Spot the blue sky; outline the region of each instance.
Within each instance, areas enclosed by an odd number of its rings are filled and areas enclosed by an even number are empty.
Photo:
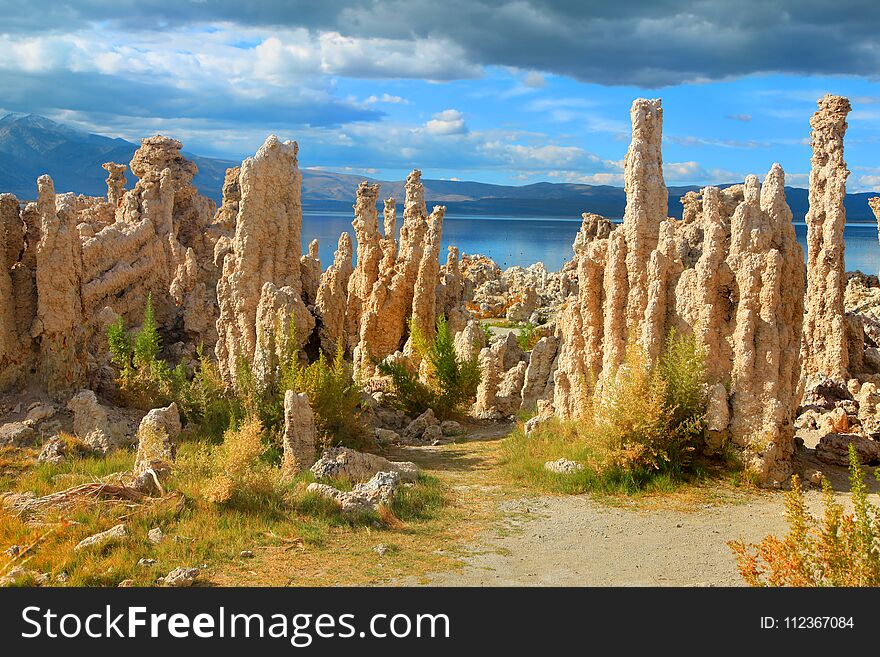
[[[854,106],[846,142],[850,192],[880,189],[880,79],[880,11],[874,2],[765,1],[659,0],[645,3],[475,0],[440,3],[417,0],[289,2],[206,0],[79,1],[0,0],[0,110],[38,113],[92,131],[133,140],[158,132],[180,138],[190,152],[236,160],[252,154],[269,132],[300,141],[300,165],[398,180],[415,166],[428,177],[520,184],[542,181],[621,185],[622,162],[629,140],[629,105],[638,96],[663,98],[665,173],[668,185],[736,182],[779,161],[792,185],[806,186],[809,163],[809,119],[818,97],[828,92],[849,96]]]

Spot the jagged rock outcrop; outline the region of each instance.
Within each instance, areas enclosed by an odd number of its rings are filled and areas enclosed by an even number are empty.
[[[284,398],[283,468],[285,476],[291,476],[310,468],[316,462],[317,434],[313,413],[309,404],[308,396],[304,393],[297,393],[291,390],[286,390]]]
[[[118,447],[130,445],[134,442],[135,427],[142,413],[105,406],[99,402],[94,392],[90,390],[81,390],[68,401],[67,409],[73,413],[73,428],[74,434],[93,449],[103,452],[107,452]]]
[[[38,181],[38,197],[37,206],[41,219],[41,236],[36,250],[37,317],[31,333],[40,343],[39,362],[40,380],[46,391],[55,398],[61,398],[79,387],[86,377],[86,359],[83,331],[84,324],[82,290],[83,263],[81,245],[76,227],[76,197],[72,194],[64,194],[56,198],[53,182],[49,176],[41,176]]]
[[[626,251],[627,290],[626,325],[637,331],[644,317],[648,301],[648,269],[651,253],[657,246],[659,223],[667,219],[668,195],[663,179],[661,146],[662,140],[662,111],[660,99],[638,99],[633,102],[630,113],[632,124],[632,140],[624,163],[624,187],[627,199],[622,230]]]
[[[319,243],[317,239],[310,241],[308,253],[301,256],[300,263],[300,267],[302,282],[302,297],[304,302],[308,305],[314,305],[316,301],[317,293],[322,271],[322,266],[319,257]]]
[[[289,361],[308,340],[315,326],[315,318],[304,305],[298,292],[291,286],[278,287],[270,282],[266,282],[261,291],[257,308],[256,323],[256,344],[252,361],[254,377],[258,386],[265,388],[276,380],[281,364]]]
[[[158,462],[167,465],[173,462],[176,456],[176,441],[181,431],[181,422],[179,412],[175,402],[168,406],[150,410],[141,421],[137,432],[138,444],[133,472],[136,478],[142,476]]]
[[[353,248],[350,235],[345,231],[340,236],[332,265],[322,274],[316,295],[315,308],[320,322],[319,337],[321,348],[327,355],[334,355],[338,348],[346,348],[346,307],[349,285],[353,270],[352,260]]]
[[[375,373],[375,363],[404,348],[407,336],[407,323],[410,316],[418,327],[427,335],[432,335],[436,318],[436,287],[439,280],[439,253],[442,221],[446,208],[437,205],[429,217],[426,209],[420,171],[414,169],[407,178],[404,217],[398,248],[394,248],[394,239],[387,236],[380,244],[382,255],[378,270],[378,278],[374,284],[361,314],[358,343],[353,355],[356,376],[361,380],[367,380]]]
[[[877,222],[878,228],[878,240],[880,240],[880,197],[871,197],[868,201],[870,207],[874,215]]]
[[[127,181],[125,175],[126,165],[112,162],[106,162],[101,166],[109,173],[106,180],[107,186],[107,200],[111,207],[117,208],[124,194],[124,188]]]
[[[391,502],[394,494],[401,482],[401,476],[396,472],[377,472],[367,483],[358,483],[349,491],[341,491],[329,485],[315,482],[308,485],[307,491],[334,500],[344,513],[359,513],[376,512],[381,504],[387,504]]]
[[[849,171],[843,158],[844,137],[847,127],[846,117],[851,109],[849,101],[843,97],[827,95],[818,101],[818,110],[811,118],[811,144],[813,150],[809,189],[809,210],[806,216],[807,230],[807,309],[804,325],[803,369],[805,375],[820,373],[845,381],[848,377],[849,363],[847,344],[847,330],[844,314],[844,295],[846,284],[843,235],[846,217],[844,202]]]
[[[26,246],[26,226],[22,218],[18,199],[12,194],[0,194],[0,278],[0,390],[4,390],[20,382],[25,375],[29,354],[30,322],[22,323],[16,306],[20,295],[31,301],[35,292],[32,285],[33,272],[21,269],[25,266],[21,262]],[[27,288],[16,284],[16,277],[29,284]]]
[[[268,290],[273,299],[262,298],[268,282],[285,295],[284,304],[295,314],[297,321],[310,315],[301,298],[302,289],[300,271],[302,210],[301,205],[301,176],[297,164],[298,147],[295,142],[281,142],[273,135],[268,137],[254,157],[246,159],[242,165],[239,180],[241,196],[231,248],[224,256],[221,276],[217,286],[219,309],[216,350],[222,379],[230,385],[235,379],[238,358],[253,362],[257,348],[257,321],[259,304],[281,307],[273,289]],[[312,327],[297,324],[297,337],[310,334]],[[264,331],[271,331],[274,326],[263,326]]]
[[[510,416],[518,412],[522,404],[522,393],[529,362],[517,343],[515,334],[510,332],[503,336],[496,337],[489,346],[480,351],[478,361],[481,377],[472,411],[475,416],[484,419],[497,419]]]
[[[784,193],[784,172],[775,164],[761,186],[755,176],[722,191],[711,187],[684,196],[685,213],[681,221],[665,218],[666,195],[659,149],[661,115],[658,101],[636,101],[633,105],[633,142],[626,160],[627,210],[622,227],[600,233],[590,228],[601,221],[593,219],[576,241],[578,296],[569,300],[558,319],[559,350],[553,395],[554,413],[563,418],[575,418],[589,411],[588,397],[616,372],[629,344],[640,350],[649,363],[658,359],[671,332],[694,335],[707,354],[708,377],[712,393],[712,439],[728,435],[742,450],[748,466],[766,483],[786,480],[793,448],[793,423],[800,372],[799,356],[803,310],[803,253],[796,239]]]
[[[463,361],[470,361],[478,357],[481,350],[486,346],[486,337],[478,320],[470,320],[463,329],[454,336],[454,346],[457,357]]]
[[[552,401],[554,393],[553,369],[555,364],[558,347],[558,338],[554,336],[547,336],[539,339],[532,349],[530,353],[521,395],[522,399],[522,408],[530,411],[536,409],[538,400],[548,400]]]
[[[366,305],[373,288],[379,276],[379,265],[382,258],[382,251],[380,244],[382,237],[379,232],[376,206],[379,190],[377,183],[372,185],[364,181],[358,187],[356,201],[353,207],[355,216],[352,225],[354,229],[357,243],[357,262],[350,278],[347,294],[345,329],[349,350],[353,351],[359,340],[361,319]],[[394,240],[393,222],[394,210],[394,199],[388,199],[385,203],[386,222],[390,215],[392,226],[391,234],[386,233],[386,239]]]
[[[467,307],[467,300],[465,296],[465,281],[460,268],[459,249],[449,245],[446,264],[441,268],[440,281],[436,291],[437,305],[437,312],[445,316],[451,334],[455,335],[464,329],[472,316]]]

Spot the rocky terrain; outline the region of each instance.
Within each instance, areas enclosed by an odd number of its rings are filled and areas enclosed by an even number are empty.
[[[625,161],[626,210],[620,226],[587,211],[573,243],[574,260],[556,273],[539,264],[503,270],[483,255],[440,252],[445,206],[427,207],[419,169],[408,174],[403,199],[387,198],[379,221],[380,185],[361,182],[353,204],[356,244],[343,232],[332,264],[323,269],[315,242],[303,254],[302,183],[296,143],[269,136],[254,156],[227,170],[219,208],[192,185],[199,168],[181,153],[181,142],[159,135],[144,140],[127,165],[107,161],[107,196],[91,197],[58,191],[46,174],[36,180],[36,201],[25,203],[6,193],[0,199],[0,446],[40,449],[43,461],[65,459],[63,434],[74,436],[96,454],[132,447],[137,457],[126,488],[141,496],[156,495],[174,465],[177,439],[184,427],[176,404],[137,409],[121,403],[107,329],[120,323],[135,330],[151,305],[167,362],[190,378],[207,360],[216,363],[223,386],[231,391],[252,378],[257,389],[270,387],[292,352],[305,364],[340,352],[362,392],[358,417],[374,445],[430,446],[449,442],[464,431],[460,423],[426,411],[415,417],[388,403],[388,376],[381,363],[404,363],[426,380],[430,370],[417,341],[434,337],[440,319],[448,328],[461,361],[476,360],[480,377],[468,422],[504,422],[526,412],[528,432],[552,417],[575,421],[585,413],[589,381],[600,392],[620,368],[628,345],[635,344],[654,362],[671,332],[691,335],[709,355],[706,454],[731,444],[755,480],[770,487],[785,484],[808,448],[824,464],[845,464],[850,443],[864,464],[880,464],[880,282],[871,274],[845,272],[843,234],[847,170],[843,155],[849,100],[826,95],[811,120],[812,166],[809,195],[807,263],[795,237],[781,166],[722,190],[711,186],[681,197],[682,219],[671,218],[661,152],[663,113],[660,100],[637,99],[631,107],[632,139]],[[289,389],[283,395],[283,469],[288,477],[310,470],[322,481],[342,472],[355,486],[348,491],[318,480],[308,488],[346,510],[374,510],[418,470],[415,465],[342,448],[322,449],[309,395]],[[480,322],[490,320],[528,327],[532,340],[524,346],[512,332],[491,336]],[[52,501],[15,494],[3,498],[4,508],[28,513]],[[880,223],[880,199],[870,204]]]

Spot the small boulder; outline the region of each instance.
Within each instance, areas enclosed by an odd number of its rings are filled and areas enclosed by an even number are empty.
[[[403,438],[410,441],[421,439],[426,429],[430,426],[440,425],[432,409],[428,409],[408,425],[404,431]]]
[[[460,423],[454,420],[446,420],[441,422],[440,427],[441,431],[444,436],[456,436],[461,435],[464,431]]]
[[[829,433],[821,437],[816,447],[816,457],[822,462],[844,466],[849,465],[849,454],[848,449],[850,444],[854,445],[860,462],[864,464],[875,464],[880,462],[880,443],[871,439],[858,434],[849,434]]]
[[[119,540],[127,536],[127,530],[123,524],[118,524],[110,529],[88,537],[79,542],[74,548],[74,552],[78,552],[82,550],[95,547],[100,548]]]
[[[400,475],[396,472],[379,472],[367,482],[355,485],[352,490],[344,492],[325,484],[313,483],[308,486],[307,491],[316,494],[332,499],[339,505],[342,511],[348,513],[371,512],[377,511],[380,504],[389,502],[401,481]]]
[[[10,422],[0,426],[0,445],[8,445],[17,447],[30,446],[36,441],[37,435],[36,431],[30,425],[23,422]]]
[[[54,416],[57,412],[57,408],[53,404],[40,402],[35,402],[29,406],[26,417],[26,421],[33,423],[35,425]]]
[[[381,428],[377,428],[375,431],[375,436],[377,444],[381,446],[385,446],[399,443],[401,440],[401,436],[396,432],[392,430]]]
[[[142,419],[137,432],[138,440],[138,446],[133,473],[139,478],[157,463],[171,464],[176,458],[176,445],[175,441],[181,431],[181,424],[176,402],[167,407],[151,409]]]
[[[440,425],[429,425],[424,431],[421,437],[421,441],[428,444],[432,444],[436,441],[441,441],[445,438]]]
[[[159,579],[159,583],[167,587],[178,587],[176,588],[190,587],[199,575],[201,571],[197,568],[191,568],[179,567],[172,570],[169,574],[164,577]]]
[[[565,458],[561,458],[555,461],[549,461],[544,464],[545,470],[558,474],[569,474],[585,470],[582,464]]]
[[[362,452],[343,447],[325,449],[321,457],[311,468],[311,472],[319,479],[330,479],[340,477],[356,482],[367,481],[377,473],[381,471],[391,471],[399,473],[402,479],[406,481],[415,481],[419,475],[419,468],[413,462],[393,462],[381,456]]]
[[[166,536],[160,527],[156,527],[149,530],[147,536],[150,543],[155,545],[161,543],[166,537]]]

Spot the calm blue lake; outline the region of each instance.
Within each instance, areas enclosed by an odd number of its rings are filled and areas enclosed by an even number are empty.
[[[503,217],[469,217],[449,215],[444,219],[442,261],[445,261],[446,246],[457,245],[463,253],[479,253],[489,256],[503,268],[516,265],[525,266],[541,260],[551,270],[556,270],[572,257],[572,243],[580,225],[580,219],[528,217],[507,218]],[[304,250],[312,239],[319,238],[321,263],[325,269],[331,262],[340,232],[347,231],[354,237],[351,226],[352,214],[333,212],[304,212],[302,234]],[[847,270],[859,270],[876,275],[880,269],[880,249],[876,224],[847,224],[845,231]],[[795,224],[796,233],[802,246],[806,252],[806,225],[801,222]]]

